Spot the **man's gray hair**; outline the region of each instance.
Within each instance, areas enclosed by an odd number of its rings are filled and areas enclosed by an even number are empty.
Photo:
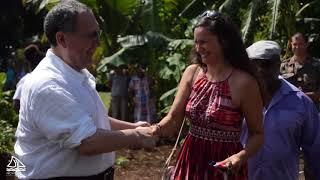
[[[49,42],[52,46],[56,46],[57,44],[55,35],[56,36],[57,31],[68,32],[76,32],[77,16],[80,12],[86,11],[90,11],[91,13],[91,9],[86,6],[86,5],[75,0],[64,0],[59,3],[50,10],[46,16],[44,20],[44,31],[47,37]]]

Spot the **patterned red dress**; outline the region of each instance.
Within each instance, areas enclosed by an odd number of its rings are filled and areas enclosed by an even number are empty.
[[[225,79],[227,80],[216,82],[212,82],[208,80],[205,73],[200,79],[196,81],[192,88],[192,92],[186,107],[186,116],[190,121],[191,127],[178,155],[176,165],[171,178],[175,180],[223,180],[223,173],[208,164],[212,161],[221,161],[234,154],[242,150],[243,148],[240,142],[240,134],[243,116],[239,108],[234,107],[231,101],[231,95],[228,80],[232,73]],[[247,179],[247,165],[245,164],[236,176],[229,176],[227,180],[242,180]]]

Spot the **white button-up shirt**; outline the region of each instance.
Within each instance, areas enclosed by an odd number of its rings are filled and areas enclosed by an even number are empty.
[[[21,96],[22,87],[25,80],[30,74],[31,73],[28,73],[20,79],[16,86],[16,88],[13,98],[13,100],[20,100]]]
[[[45,57],[31,74],[26,79],[23,85],[19,118],[19,122],[16,133],[16,143],[14,147],[16,156],[26,167],[26,171],[15,172],[19,179],[35,179],[66,176],[87,176],[97,174],[103,171],[113,165],[115,157],[114,153],[107,153],[91,156],[84,156],[79,154],[75,147],[80,145],[82,140],[94,134],[97,128],[110,130],[110,122],[107,116],[107,112],[95,88],[95,79],[85,68],[80,72],[73,69],[57,56],[49,49]]]

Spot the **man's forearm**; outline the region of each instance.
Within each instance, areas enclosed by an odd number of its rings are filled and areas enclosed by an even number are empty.
[[[128,130],[114,131],[101,129],[97,129],[96,133],[93,135],[83,140],[78,148],[79,153],[83,155],[92,155],[111,152],[117,150],[128,147],[133,147],[138,144],[138,136],[134,130]]]

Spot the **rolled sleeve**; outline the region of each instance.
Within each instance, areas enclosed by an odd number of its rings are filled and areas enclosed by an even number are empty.
[[[45,135],[48,140],[55,142],[59,144],[61,148],[73,148],[81,144],[82,140],[93,135],[96,131],[97,127],[92,120],[92,115],[83,107],[77,102],[71,93],[64,89],[56,85],[50,85],[50,86],[39,92],[31,108],[35,115],[34,122],[36,127],[39,128],[41,133]]]

